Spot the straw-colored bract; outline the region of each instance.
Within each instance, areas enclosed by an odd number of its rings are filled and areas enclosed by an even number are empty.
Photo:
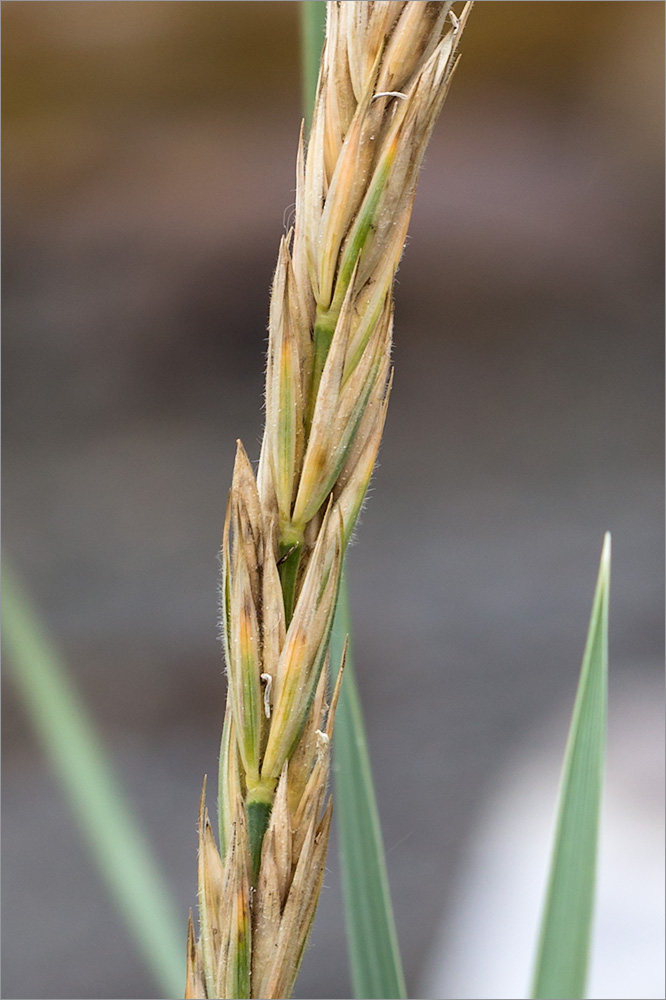
[[[199,939],[189,921],[187,997],[289,997],[301,961],[321,887],[331,816],[331,801],[326,802],[331,737],[342,670],[327,706],[328,650],[344,552],[364,500],[380,444],[391,384],[392,286],[405,241],[420,163],[455,67],[457,45],[471,6],[468,2],[455,14],[449,2],[329,2],[326,35],[307,156],[302,134],[298,149],[295,228],[281,242],[271,299],[266,390],[266,425],[256,477],[241,443],[238,447],[223,536],[222,616],[228,686],[219,775],[220,845],[218,850],[202,796],[199,830]]]

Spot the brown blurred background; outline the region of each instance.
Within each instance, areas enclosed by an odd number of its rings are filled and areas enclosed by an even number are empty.
[[[482,802],[525,737],[573,699],[603,531],[613,531],[612,680],[658,684],[663,668],[663,3],[653,2],[484,2],[477,3],[464,39],[462,61],[426,161],[396,295],[396,378],[380,468],[349,564],[358,666],[408,980],[413,994]],[[295,146],[299,127],[298,4],[294,2],[12,2],[3,4],[4,541],[91,709],[185,914],[195,900],[195,827],[201,776],[215,765],[225,696],[216,621],[217,554],[236,436],[258,457],[268,294],[277,246],[293,205]],[[8,681],[4,698],[3,996],[9,997],[145,997],[158,995],[111,904]],[[349,997],[336,846],[297,996]]]

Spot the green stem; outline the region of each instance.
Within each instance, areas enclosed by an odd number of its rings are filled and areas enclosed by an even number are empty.
[[[289,528],[280,540],[279,551],[280,557],[279,570],[285,610],[285,624],[287,628],[293,615],[296,598],[296,591],[303,546],[303,537],[301,532],[296,532]]]
[[[306,420],[306,431],[309,435],[316,405],[317,396],[323,371],[335,330],[337,315],[332,315],[330,311],[321,314],[318,309],[314,327],[314,353],[312,377]]]
[[[246,807],[248,823],[248,837],[250,853],[251,871],[251,884],[256,887],[260,867],[261,855],[263,840],[269,821],[275,793],[276,779],[261,779],[254,787],[248,790],[246,798]]]

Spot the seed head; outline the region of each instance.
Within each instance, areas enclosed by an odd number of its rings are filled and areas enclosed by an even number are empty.
[[[199,941],[189,920],[187,951],[187,997],[289,997],[302,957],[321,888],[332,810],[327,794],[332,734],[343,663],[328,707],[328,650],[345,549],[363,505],[380,444],[392,382],[393,281],[404,246],[419,168],[456,64],[456,48],[472,3],[466,3],[456,17],[450,2],[349,0],[327,3],[328,19],[311,133],[306,147],[302,129],[297,150],[295,228],[281,240],[271,298],[266,383],[266,423],[256,477],[242,444],[238,445],[223,534],[221,604],[228,691],[220,754],[219,787],[220,851],[216,846],[202,795],[199,823]]]

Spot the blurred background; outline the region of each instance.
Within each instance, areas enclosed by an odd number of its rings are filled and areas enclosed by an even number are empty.
[[[525,987],[536,930],[530,900],[544,885],[526,875],[541,815],[546,851],[567,718],[573,701],[603,534],[613,532],[614,559],[611,613],[611,750],[602,885],[610,885],[600,923],[628,913],[643,972],[591,996],[663,997],[663,961],[652,941],[662,910],[663,738],[663,3],[650,2],[484,2],[473,11],[462,45],[463,57],[426,160],[396,291],[395,383],[380,464],[349,564],[357,663],[410,996],[518,996]],[[3,3],[4,544],[82,692],[173,889],[184,921],[195,901],[196,821],[202,775],[215,769],[225,698],[217,624],[218,552],[236,437],[258,458],[269,289],[277,248],[293,207],[295,150],[300,120],[297,2],[160,2]],[[4,997],[151,997],[159,994],[111,903],[8,677],[3,699]],[[296,995],[318,998],[349,997],[336,844],[331,845],[324,895]],[[523,920],[525,979],[500,993],[500,967]],[[472,975],[485,967],[493,974],[485,988]]]

